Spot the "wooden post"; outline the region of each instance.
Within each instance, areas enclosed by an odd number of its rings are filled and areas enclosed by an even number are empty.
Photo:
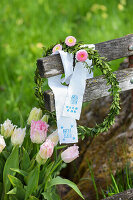
[[[133,68],[133,55],[130,55],[129,58],[129,68]],[[131,104],[131,109],[133,114],[133,88],[131,91],[131,102],[132,100]],[[131,52],[132,51],[133,53],[133,44],[132,42],[129,46],[129,51]],[[133,83],[133,76],[131,80],[130,81],[132,85]]]

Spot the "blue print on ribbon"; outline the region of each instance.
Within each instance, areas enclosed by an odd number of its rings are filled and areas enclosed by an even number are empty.
[[[71,104],[75,104],[76,105],[78,101],[78,96],[76,95],[72,95],[71,100]]]
[[[64,138],[72,138],[71,129],[63,129]]]
[[[69,130],[69,128],[67,128],[65,129],[62,125],[61,128],[63,132],[63,141],[67,140],[68,139],[75,140],[76,138],[72,135],[71,130],[74,126],[75,125],[71,125]]]

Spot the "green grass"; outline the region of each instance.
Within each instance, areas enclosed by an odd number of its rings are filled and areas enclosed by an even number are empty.
[[[103,190],[102,185],[101,186],[101,191],[99,194],[95,179],[92,162],[90,162],[87,160],[88,167],[90,174],[90,176],[85,178],[80,179],[83,180],[91,180],[93,184],[94,190],[95,190],[96,200],[100,200],[101,198],[99,196],[103,195],[103,198],[106,198],[119,193],[127,190],[133,188],[133,170],[129,163],[127,163],[125,167],[122,169],[116,172],[115,176],[111,173],[110,172],[111,184],[106,183],[108,184],[107,185],[106,189]]]
[[[106,191],[103,191],[102,189],[103,196],[104,198],[109,197],[113,195],[117,194],[121,192],[125,192],[123,191],[133,188],[133,175],[132,168],[128,166],[130,165],[128,163],[125,168],[118,172],[116,172],[116,176],[114,178],[113,174],[110,175],[111,177],[112,182],[111,185],[108,186]]]
[[[0,0],[0,21],[1,19],[0,28],[0,124],[7,118],[12,119],[13,123],[19,125],[23,118],[25,121],[32,107],[37,106],[37,102],[34,95],[34,73],[36,66],[36,59],[42,56],[42,50],[38,47],[40,42],[47,47],[60,39],[64,40],[66,36],[71,35],[75,36],[79,40],[85,43],[96,43],[116,38],[121,37],[132,32],[133,23],[132,16],[133,5],[131,0],[126,0],[128,1],[121,0],[121,4],[125,5],[123,10],[118,9],[119,0],[109,0],[111,1],[101,0],[98,1],[94,0],[68,0],[64,1],[60,0],[28,0],[24,1],[18,0]],[[113,71],[118,68],[120,61],[114,61],[112,65]],[[98,6],[95,4],[103,5],[105,6]]]

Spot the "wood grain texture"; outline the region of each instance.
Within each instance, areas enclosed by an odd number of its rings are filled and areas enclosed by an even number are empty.
[[[87,79],[86,83],[86,87],[83,99],[83,102],[88,102],[92,100],[100,98],[106,96],[110,95],[109,94],[108,89],[111,87],[106,85],[106,80],[103,75],[93,78],[89,79]],[[125,91],[128,90],[133,89],[133,85],[130,81],[133,77],[133,68],[126,68],[128,69],[120,70],[113,73],[116,74],[117,79],[119,83],[119,85],[121,89],[121,91]],[[50,111],[54,111],[55,109],[54,95],[52,91],[50,90],[44,93],[44,100],[46,103],[46,109]]]
[[[133,189],[129,189],[129,190],[122,192],[118,194],[112,196],[104,199],[105,200],[133,200]]]
[[[95,44],[95,49],[99,51],[100,56],[108,58],[107,59],[107,61],[112,61],[110,60],[118,59],[122,57],[126,57],[132,55],[133,55],[133,51],[131,51],[127,48],[133,43],[133,34],[131,34],[124,37],[100,43]],[[59,54],[55,54],[57,55],[52,55],[47,57],[41,58],[37,60],[37,68],[38,66],[40,76],[43,77],[47,78],[53,76],[64,73],[62,62]]]

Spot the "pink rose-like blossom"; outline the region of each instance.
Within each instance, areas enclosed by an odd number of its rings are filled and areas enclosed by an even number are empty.
[[[69,163],[76,159],[78,156],[79,158],[79,153],[78,149],[79,147],[75,145],[70,147],[69,147],[64,151],[61,153],[61,157],[62,159],[65,163]]]
[[[72,36],[68,36],[65,40],[66,45],[69,46],[74,46],[76,43],[76,38]]]
[[[40,120],[36,121],[33,120],[31,123],[30,136],[31,140],[33,143],[42,144],[45,140],[47,136],[47,134],[48,126],[46,122]]]
[[[88,54],[86,50],[79,50],[76,54],[76,59],[81,62],[83,62],[88,58]]]
[[[47,159],[51,157],[53,153],[54,147],[54,143],[49,139],[48,139],[41,145],[40,149],[39,154],[40,155],[42,159]]]
[[[57,51],[62,50],[62,45],[58,44],[56,45],[55,45],[52,51],[54,53]]]

